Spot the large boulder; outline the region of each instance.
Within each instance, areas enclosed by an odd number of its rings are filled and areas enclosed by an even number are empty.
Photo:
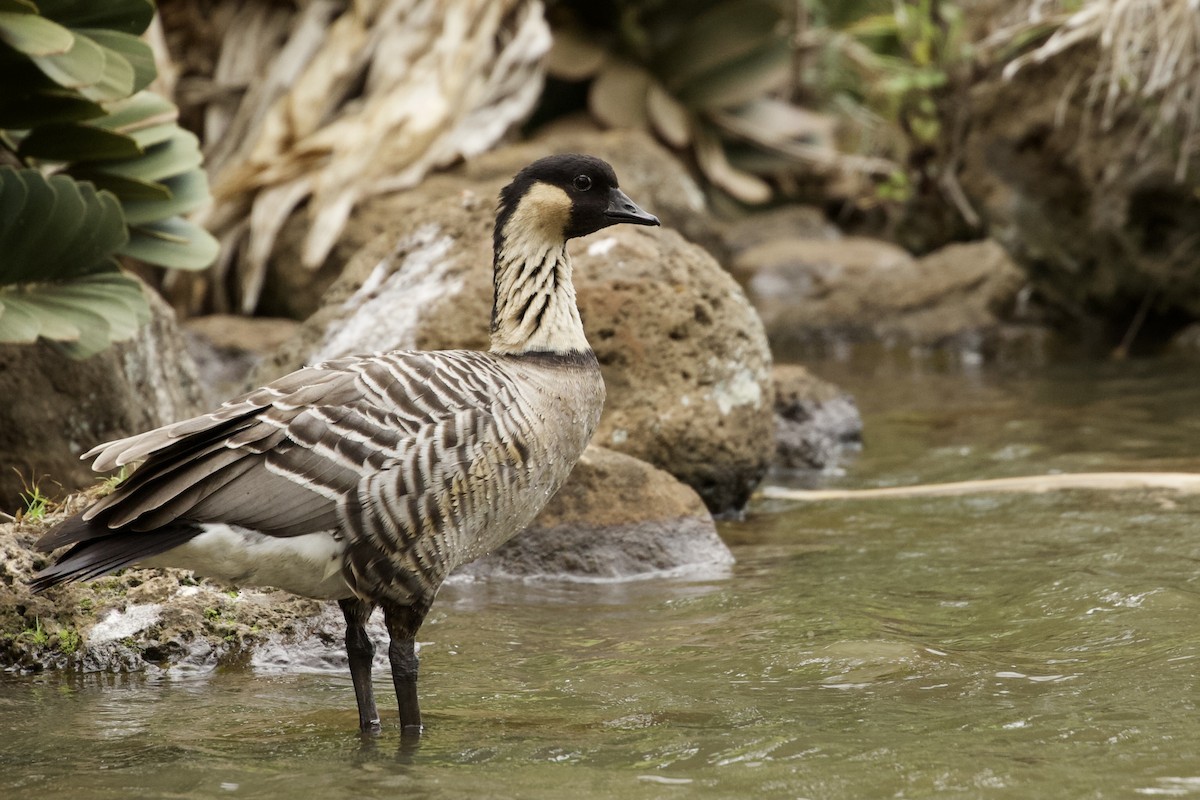
[[[657,465],[693,487],[715,512],[741,507],[769,465],[772,447],[770,354],[760,320],[735,281],[702,249],[670,230],[617,226],[573,243],[577,296],[588,337],[596,351],[608,389],[606,408],[595,442]],[[461,178],[431,180],[416,190],[364,204],[353,236],[362,242],[327,293],[323,305],[259,375],[263,380],[309,363],[353,353],[403,348],[436,349],[486,349],[492,296],[491,239],[496,195],[512,173],[507,166],[503,173],[468,185]],[[638,173],[613,157],[618,174],[638,202]],[[530,154],[523,148],[518,160],[522,165]],[[644,206],[658,212],[651,199]]]
[[[600,447],[590,446],[563,487],[529,528],[494,552],[460,569],[458,576],[475,579],[493,577],[592,580],[620,580],[672,573],[721,570],[734,563],[732,555],[718,535],[712,518],[696,492],[667,473],[637,459]]]
[[[1138,342],[1159,344],[1188,321],[1200,318],[1200,240],[1195,235],[1200,202],[1196,189],[1196,148],[1188,150],[1187,180],[1180,180],[1179,131],[1160,131],[1154,136],[1156,104],[1140,98],[1117,106],[1118,112],[1105,125],[1101,119],[1105,86],[1097,94],[1090,81],[1100,77],[1100,47],[1085,40],[1043,63],[1030,63],[1008,80],[996,69],[965,92],[953,93],[952,116],[966,124],[945,127],[960,138],[951,145],[960,158],[956,176],[967,200],[993,238],[1003,244],[1030,279],[1035,299],[1053,311],[1058,323],[1089,343],[1108,349],[1133,333]]]
[[[90,466],[79,460],[80,454],[98,443],[124,437],[198,413],[206,402],[197,373],[171,309],[150,290],[146,291],[152,311],[151,320],[131,339],[83,360],[73,360],[48,344],[0,345],[0,396],[7,400],[0,404],[0,510],[14,511],[21,506],[20,494],[29,486],[37,485],[42,493],[54,496],[95,482]]]
[[[1011,337],[1010,322],[1026,279],[1001,247],[992,241],[950,245],[920,259],[887,242],[867,238],[817,239],[788,237],[769,240],[743,251],[733,262],[733,273],[746,285],[748,294],[761,315],[774,349],[798,355],[825,355],[850,345],[872,342],[890,347],[951,348],[984,352]]]

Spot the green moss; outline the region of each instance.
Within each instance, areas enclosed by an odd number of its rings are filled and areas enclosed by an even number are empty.
[[[78,631],[72,628],[65,628],[58,633],[58,648],[63,654],[70,655],[77,651],[82,643],[82,638]]]

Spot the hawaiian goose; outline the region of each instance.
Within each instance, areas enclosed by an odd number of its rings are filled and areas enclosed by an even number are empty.
[[[363,731],[380,730],[370,674],[374,648],[363,626],[375,606],[381,606],[390,638],[389,655],[403,732],[421,732],[414,639],[442,582],[454,568],[495,548],[527,525],[566,479],[598,424],[605,392],[596,359],[586,340],[576,304],[566,241],[618,223],[659,224],[621,191],[611,166],[593,156],[561,155],[542,159],[523,169],[501,193],[494,235],[494,294],[490,351],[393,352],[343,358],[305,368],[226,403],[214,412],[96,447],[85,455],[100,472],[141,460],[141,466],[111,494],[52,529],[37,543],[42,551],[74,545],[33,581],[38,592],[62,582],[93,578],[132,564],[184,568],[230,584],[278,587],[306,597],[338,600],[346,621],[347,655]]]

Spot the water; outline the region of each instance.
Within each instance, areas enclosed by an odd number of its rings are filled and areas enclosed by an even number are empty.
[[[606,586],[500,584],[451,587],[440,598],[423,632],[423,702],[430,731],[417,747],[405,746],[392,726],[373,742],[359,740],[349,676],[240,671],[0,678],[0,797],[147,797],[664,798],[1073,797],[1200,796],[1199,587],[1200,500],[1162,493],[1070,494],[756,505],[745,521],[721,527],[739,561],[727,576]],[[941,373],[925,367],[822,368],[857,394],[867,421],[867,449],[827,486],[870,486],[1072,470],[1200,470],[1200,386],[1190,365],[1151,363]],[[386,722],[396,715],[389,695],[380,698]]]

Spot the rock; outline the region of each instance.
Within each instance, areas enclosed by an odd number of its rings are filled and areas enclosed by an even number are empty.
[[[187,319],[183,324],[188,350],[195,362],[206,392],[206,405],[213,406],[241,392],[249,375],[265,357],[271,354],[294,334],[299,323],[290,319],[263,317],[249,317],[225,314],[214,314]]]
[[[732,554],[718,536],[712,518],[697,493],[667,473],[637,459],[600,447],[590,446],[561,490],[525,531],[492,553],[460,569],[455,575],[473,579],[493,577],[601,580],[620,580],[687,571],[723,569],[734,563]]]
[[[1163,130],[1150,137],[1158,104],[1136,99],[1106,125],[1100,122],[1102,101],[1089,109],[1089,76],[1099,75],[1099,47],[1086,39],[1043,63],[1028,64],[1007,81],[996,70],[964,92],[953,92],[953,117],[964,122],[961,139],[947,146],[962,159],[956,175],[964,194],[990,234],[1006,248],[1027,275],[1039,303],[1051,309],[1057,324],[1096,349],[1107,351],[1124,339],[1134,319],[1144,314],[1136,343],[1159,345],[1190,320],[1200,319],[1200,242],[1194,234],[1200,209],[1195,180],[1176,179],[1181,131]],[[1188,176],[1196,175],[1196,149],[1192,148]]]
[[[311,620],[317,619],[324,604],[276,591],[234,591],[194,578],[188,571],[131,569],[90,582],[62,585],[42,595],[32,595],[27,584],[34,573],[50,562],[50,556],[34,552],[33,545],[51,519],[43,523],[12,523],[0,525],[0,669],[37,670],[62,667],[82,671],[127,671],[181,664],[204,666],[243,663],[265,644],[282,640],[298,642],[317,636]],[[89,499],[83,494],[72,496],[56,519],[82,509]],[[342,630],[334,625],[320,635],[341,640]]]
[[[822,210],[814,206],[791,204],[748,214],[740,219],[721,226],[720,236],[724,251],[732,260],[754,247],[776,240],[792,239],[834,240],[843,238],[841,231],[828,220]]]
[[[714,512],[741,507],[769,465],[772,447],[770,354],[760,321],[739,287],[704,250],[669,230],[617,226],[573,243],[576,289],[585,329],[600,361],[609,395],[595,443],[647,460],[693,487]],[[495,198],[512,171],[507,167],[495,177],[464,190],[463,185],[431,180],[416,191],[366,202],[356,218],[355,238],[366,242],[350,257],[340,279],[327,291],[323,306],[258,374],[264,380],[308,363],[357,352],[394,349],[487,349],[491,299],[491,238]],[[524,151],[516,160],[523,164],[530,154]]]
[[[151,320],[133,337],[85,360],[73,360],[46,344],[0,346],[0,396],[10,401],[0,404],[0,509],[14,511],[22,506],[20,495],[27,484],[37,485],[44,494],[55,496],[96,482],[88,464],[79,461],[80,454],[96,444],[140,432],[200,412],[204,400],[198,376],[170,308],[154,292],[147,290],[152,312]]]
[[[950,245],[918,260],[905,251],[883,241],[851,237],[839,240],[776,239],[749,249],[735,260],[733,271],[746,285],[749,296],[763,318],[773,347],[783,352],[821,355],[850,343],[879,342],[888,347],[949,347],[976,351],[988,349],[988,341],[1002,339],[1001,331],[1016,305],[1025,277],[995,242]]]
[[[851,396],[834,385],[815,376],[801,365],[778,365],[774,368],[775,398],[776,466],[792,469],[825,469],[836,465],[847,450],[861,448],[863,424],[856,403]]]

